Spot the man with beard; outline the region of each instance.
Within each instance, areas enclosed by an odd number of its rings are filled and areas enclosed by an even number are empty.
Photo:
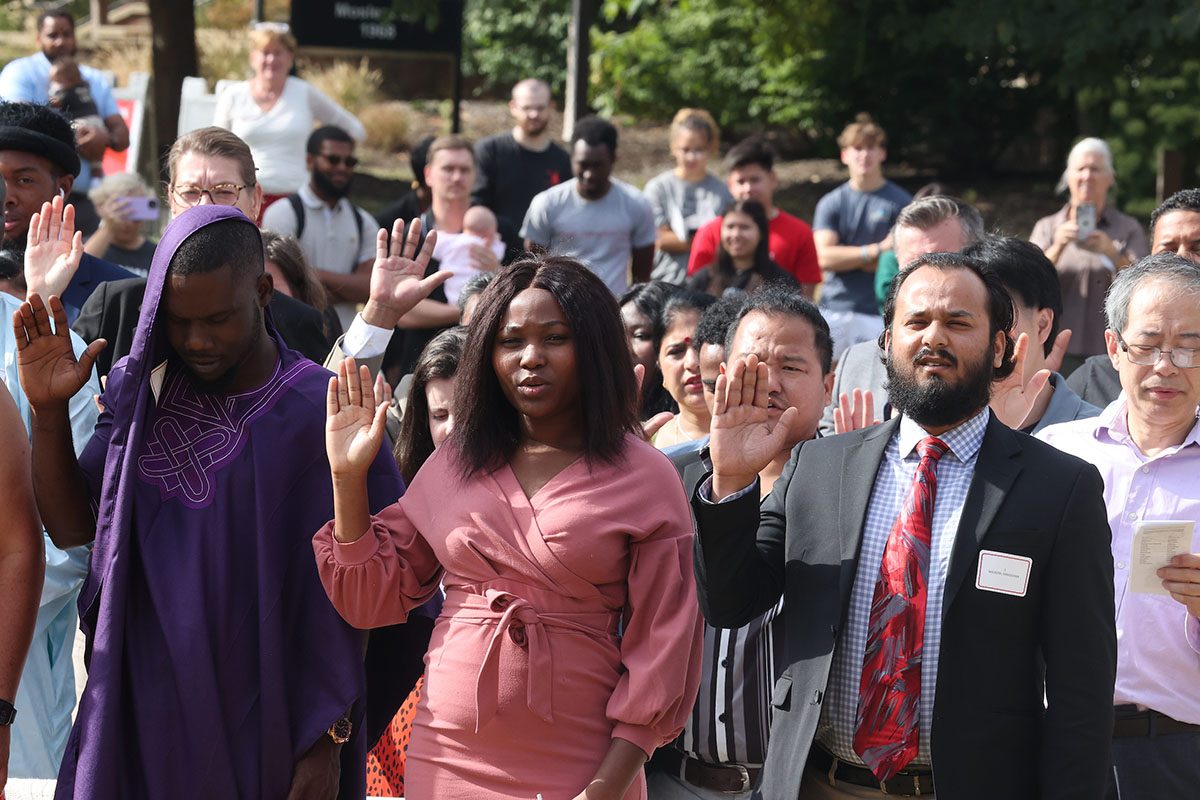
[[[70,350],[60,303],[32,295],[14,318],[21,383],[33,409],[33,467],[39,510],[53,540],[64,547],[95,543],[79,604],[90,656],[89,677],[59,775],[57,798],[326,798],[341,796],[362,797],[364,785],[365,736],[354,736],[363,715],[362,635],[342,622],[320,587],[307,536],[332,510],[332,492],[324,449],[324,402],[329,373],[284,345],[265,310],[272,291],[258,229],[238,208],[205,204],[184,211],[168,226],[156,252],[131,353],[110,371],[96,433],[76,460],[63,406],[89,370],[103,342],[94,342],[77,362]],[[403,490],[391,454],[382,452],[370,470],[369,504],[380,509]],[[401,256],[398,238],[390,254],[380,245],[377,264],[421,275],[431,247],[413,261],[414,240]],[[431,281],[408,280],[409,300],[429,291]]]
[[[99,219],[87,194],[91,187],[93,176],[88,162],[100,161],[108,147],[120,152],[129,146],[129,129],[120,114],[107,79],[101,71],[81,64],[79,70],[88,87],[103,122],[103,127],[88,125],[79,127],[74,136],[73,147],[82,159],[79,174],[67,200],[76,206],[79,217],[79,229],[90,235],[99,224]],[[0,99],[41,105],[49,102],[50,74],[53,61],[76,55],[76,41],[73,17],[65,8],[51,8],[39,13],[36,24],[39,53],[10,61],[0,73]]]
[[[351,204],[347,198],[352,183],[357,162],[354,139],[340,128],[330,125],[313,130],[306,145],[310,181],[283,201],[274,203],[263,212],[262,225],[264,229],[296,237],[334,304],[343,328],[347,329],[354,318],[357,305],[368,300],[371,270],[375,255],[375,233],[378,229],[374,219],[368,212]]]
[[[698,530],[694,561],[704,615],[716,627],[739,627],[784,597],[789,615],[787,667],[774,687],[771,744],[756,796],[777,799],[939,794],[946,798],[1101,797],[1106,777],[1116,653],[1109,530],[1096,468],[1001,424],[987,407],[992,383],[1011,373],[1013,305],[998,276],[974,258],[944,253],[921,256],[898,274],[885,304],[883,341],[891,401],[901,416],[862,430],[800,444],[760,509],[758,473],[800,423],[798,412],[773,402],[766,369],[755,355],[734,358],[718,382],[710,445],[713,471],[692,499]]]
[[[74,210],[63,211],[63,199],[70,194],[82,166],[74,145],[74,134],[68,119],[48,106],[19,102],[0,102],[0,172],[6,184],[7,196],[4,205],[4,231],[0,254],[0,289],[24,300],[27,290],[40,291],[54,264],[39,264],[33,272],[23,268],[26,248],[31,231],[31,222],[36,214],[44,225],[42,239],[50,235],[68,245],[79,235],[74,232]],[[69,321],[73,322],[90,294],[103,282],[133,277],[132,272],[84,253],[64,290],[59,291]],[[52,214],[48,205],[55,203]]]

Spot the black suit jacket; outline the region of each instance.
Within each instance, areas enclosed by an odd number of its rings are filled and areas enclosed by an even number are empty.
[[[952,551],[942,609],[943,624],[931,734],[936,791],[941,800],[1099,798],[1104,794],[1111,736],[1116,655],[1111,540],[1099,475],[1093,466],[1002,425],[993,417],[988,424]],[[776,684],[772,700],[775,711],[767,760],[756,797],[794,800],[814,737],[836,643],[845,623],[869,500],[878,468],[899,419],[859,431],[799,445],[760,512],[756,492],[716,506],[692,497],[698,532],[694,561],[703,613],[712,625],[735,628],[770,607],[785,591],[788,614],[788,666]],[[980,548],[1031,557],[1032,567],[1026,597],[983,591],[975,587]]]
[[[89,343],[99,338],[107,339],[108,344],[96,359],[97,375],[106,375],[114,363],[128,354],[131,349],[146,285],[146,278],[135,278],[101,283],[87,299],[79,316],[72,327],[83,340]],[[324,333],[322,314],[311,307],[279,292],[274,292],[269,304],[273,321],[281,337],[287,345],[317,363],[323,363],[330,349],[330,341]]]

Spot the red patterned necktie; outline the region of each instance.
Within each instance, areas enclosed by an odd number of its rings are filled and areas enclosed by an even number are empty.
[[[916,448],[920,457],[911,488],[887,542],[872,600],[853,748],[881,782],[895,775],[917,755],[919,743],[919,709],[923,639],[934,498],[936,485],[935,464],[949,446],[932,435],[920,441]]]

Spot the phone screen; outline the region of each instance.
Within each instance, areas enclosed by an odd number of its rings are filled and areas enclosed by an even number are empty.
[[[1095,231],[1097,222],[1095,205],[1090,203],[1084,203],[1076,206],[1076,222],[1078,230],[1077,238],[1080,242],[1085,239]]]

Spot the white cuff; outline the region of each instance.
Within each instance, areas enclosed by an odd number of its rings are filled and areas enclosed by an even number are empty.
[[[345,356],[361,359],[383,355],[394,330],[374,326],[365,322],[362,317],[361,313],[357,313],[342,339],[341,348]]]
[[[733,501],[747,494],[758,487],[758,477],[749,485],[718,501],[714,502],[711,498],[712,480],[712,476],[708,476],[698,488],[698,496],[702,502],[709,504],[720,504]]]

